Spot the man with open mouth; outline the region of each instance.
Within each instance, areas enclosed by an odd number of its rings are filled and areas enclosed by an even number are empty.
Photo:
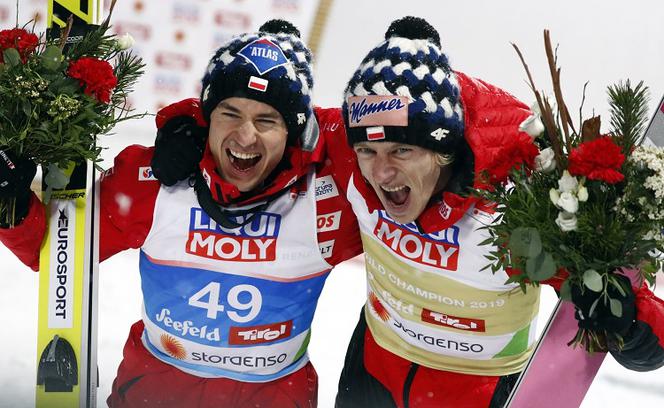
[[[256,32],[236,36],[220,47],[212,58],[202,81],[202,97],[170,105],[157,113],[158,132],[155,147],[129,146],[116,157],[113,168],[103,174],[100,191],[100,260],[128,248],[139,248],[143,308],[142,319],[132,326],[108,403],[112,407],[317,407],[318,377],[307,355],[313,315],[326,278],[333,266],[362,252],[357,224],[349,205],[335,184],[332,163],[325,161],[323,138],[344,139],[344,127],[338,110],[313,108],[311,97],[313,83],[310,52],[300,39],[300,32],[288,22],[273,19]],[[0,167],[2,193],[19,195],[16,219],[22,221],[14,228],[0,230],[0,240],[27,264],[38,269],[40,244],[45,230],[43,206],[29,188],[36,169],[29,159],[14,161],[17,165]]]
[[[497,87],[452,70],[442,49],[438,32],[423,19],[408,17],[393,22],[385,34],[385,40],[369,52],[348,83],[342,108],[349,143],[357,158],[357,167],[339,167],[337,174],[357,216],[365,253],[369,296],[349,345],[336,399],[336,408],[399,407],[502,407],[517,376],[532,354],[539,301],[539,287],[530,287],[524,294],[516,283],[506,283],[509,277],[506,271],[488,271],[486,257],[494,248],[480,243],[490,236],[482,227],[497,220],[497,212],[471,192],[472,188],[491,188],[485,175],[501,165],[506,175],[510,167],[532,162],[539,151],[529,135],[519,131],[519,126],[530,114],[527,106]],[[651,370],[664,364],[664,342],[652,333],[664,311],[664,303],[643,287],[635,303],[640,312],[638,323],[635,319],[634,297],[624,299],[624,316],[609,323],[624,326],[626,346],[623,351],[611,350],[616,360],[630,369]],[[333,161],[354,153],[338,142],[327,147]]]

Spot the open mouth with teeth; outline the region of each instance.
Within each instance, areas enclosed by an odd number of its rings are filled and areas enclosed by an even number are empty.
[[[244,153],[235,151],[230,149],[226,149],[227,156],[229,157],[230,162],[235,169],[242,172],[248,171],[256,165],[261,159],[262,155],[258,153]]]
[[[383,194],[389,202],[391,204],[396,207],[400,207],[405,205],[409,197],[410,187],[404,185],[400,186],[380,186]]]

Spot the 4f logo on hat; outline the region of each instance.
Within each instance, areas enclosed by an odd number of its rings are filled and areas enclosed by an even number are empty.
[[[245,58],[248,62],[252,64],[260,75],[263,75],[271,70],[288,63],[288,60],[279,46],[266,38],[260,38],[250,43],[241,49],[238,54]]]

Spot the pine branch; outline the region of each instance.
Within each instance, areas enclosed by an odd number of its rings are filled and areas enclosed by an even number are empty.
[[[620,136],[622,146],[624,154],[629,154],[634,147],[639,145],[643,142],[645,135],[644,129],[648,119],[647,114],[647,107],[649,99],[649,91],[647,86],[641,80],[633,89],[629,80],[608,87],[607,92],[609,97],[612,133]]]

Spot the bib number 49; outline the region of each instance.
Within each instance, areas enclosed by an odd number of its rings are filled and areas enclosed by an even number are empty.
[[[226,305],[220,303],[221,284],[217,282],[211,282],[190,297],[188,303],[190,306],[201,308],[207,310],[207,317],[211,319],[216,319],[219,312],[225,312],[230,319],[236,322],[243,323],[248,322],[255,318],[259,313],[262,305],[262,296],[259,290],[255,286],[243,284],[232,287],[228,292],[226,299]],[[240,295],[247,292],[249,297],[248,301],[242,301]],[[237,311],[249,311],[245,314],[241,314]],[[225,306],[229,306],[229,310],[226,310]],[[241,297],[246,298],[246,296]]]

